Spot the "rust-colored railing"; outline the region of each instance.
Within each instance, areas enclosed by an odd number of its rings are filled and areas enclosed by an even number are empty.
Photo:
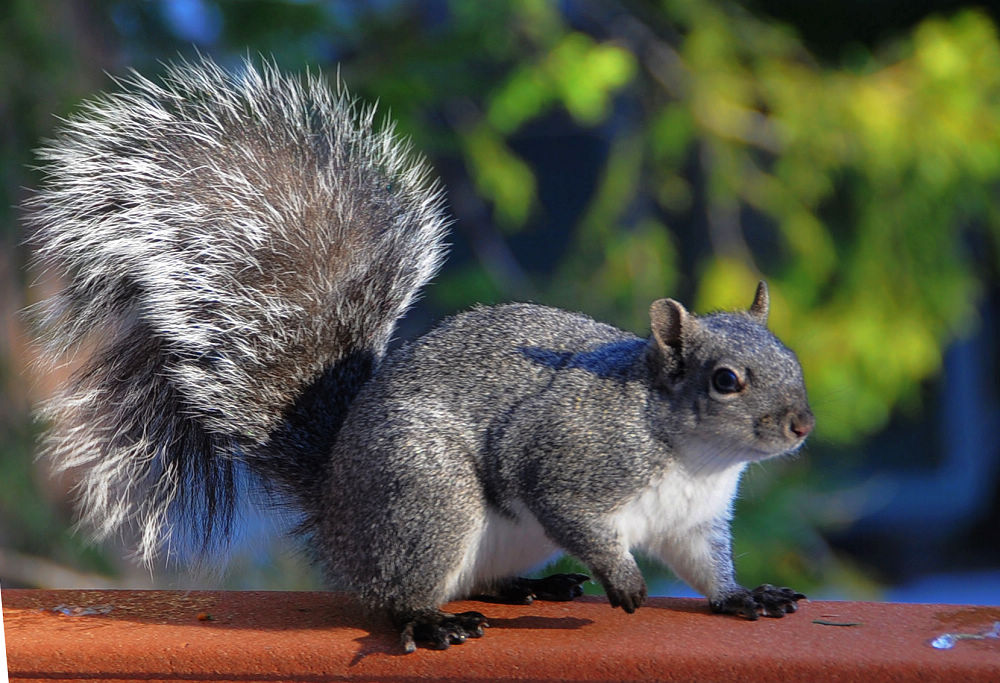
[[[364,616],[350,598],[336,593],[2,590],[3,610],[10,681],[61,680],[280,681],[368,680],[397,681],[424,679],[475,681],[511,680],[804,681],[1000,681],[1000,638],[991,637],[1000,619],[1000,607],[983,607],[845,602],[803,602],[799,612],[782,619],[747,620],[710,614],[704,601],[687,599],[652,599],[633,616],[610,608],[603,598],[586,598],[572,602],[512,606],[465,602],[450,606],[455,610],[477,610],[487,614],[491,626],[483,637],[441,652],[422,649],[404,656],[395,634],[385,622]]]

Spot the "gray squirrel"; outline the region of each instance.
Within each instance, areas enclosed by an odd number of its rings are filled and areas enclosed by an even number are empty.
[[[296,514],[296,532],[332,587],[354,591],[366,608],[389,615],[409,652],[421,641],[439,649],[481,635],[487,619],[480,613],[445,614],[439,606],[468,595],[518,603],[575,598],[589,577],[575,573],[527,580],[517,576],[563,550],[582,560],[604,587],[611,605],[631,613],[645,601],[646,585],[630,550],[639,549],[662,561],[708,600],[712,611],[754,618],[794,612],[802,593],[766,585],[751,591],[735,583],[728,526],[739,478],[747,463],[795,452],[814,426],[798,360],[766,327],[769,291],[761,281],[748,311],[695,316],[671,298],[653,302],[647,339],[576,314],[529,303],[479,307],[446,320],[424,336],[387,354],[394,326],[441,264],[448,221],[440,188],[421,159],[367,108],[316,76],[288,77],[270,63],[229,72],[203,58],[169,65],[158,84],[133,72],[115,92],[90,101],[39,151],[47,178],[28,204],[36,265],[62,275],[63,289],[36,310],[53,361],[88,347],[82,366],[40,413],[52,424],[42,449],[60,468],[83,470],[78,509],[100,538],[133,526],[138,529],[137,556],[150,562],[180,529],[193,527],[207,552],[231,532],[238,498],[259,492]]]

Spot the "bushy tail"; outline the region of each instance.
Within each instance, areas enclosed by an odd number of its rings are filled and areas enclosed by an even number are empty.
[[[135,74],[119,83],[120,91],[88,102],[39,153],[47,175],[44,186],[28,203],[36,262],[63,277],[64,290],[38,308],[49,356],[54,362],[81,348],[89,349],[85,362],[66,387],[42,411],[52,423],[44,448],[60,468],[84,468],[79,508],[100,537],[135,523],[141,532],[137,554],[147,562],[162,548],[177,518],[195,517],[206,544],[213,534],[229,528],[243,464],[281,494],[309,497],[322,478],[323,462],[351,399],[377,366],[398,319],[441,264],[446,221],[440,189],[428,177],[427,167],[387,128],[375,131],[373,109],[359,108],[343,90],[332,91],[320,77],[290,78],[266,64],[258,69],[248,61],[233,75],[204,60],[170,65],[159,84]]]

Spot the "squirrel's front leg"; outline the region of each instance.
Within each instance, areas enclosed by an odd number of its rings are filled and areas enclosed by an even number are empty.
[[[602,584],[612,607],[621,607],[626,613],[632,613],[646,600],[647,590],[644,579],[634,558],[622,541],[619,535],[607,521],[599,515],[562,514],[550,509],[539,516],[539,521],[552,539],[568,552],[587,565]]]
[[[778,588],[766,583],[750,591],[735,581],[731,547],[731,537],[728,519],[720,519],[688,530],[665,541],[660,549],[661,559],[681,578],[708,598],[712,612],[741,615],[755,621],[759,616],[780,617],[797,610],[797,601],[807,596],[788,588]]]

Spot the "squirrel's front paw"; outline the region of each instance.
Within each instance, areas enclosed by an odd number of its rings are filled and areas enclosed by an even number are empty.
[[[612,607],[621,607],[627,613],[633,613],[644,602],[647,595],[647,591],[645,583],[642,577],[637,573],[635,577],[629,577],[633,579],[622,585],[615,585],[605,584],[605,590],[610,603]]]
[[[633,558],[628,554],[623,560],[612,566],[608,570],[595,572],[597,573],[612,607],[621,607],[627,613],[633,613],[644,601],[647,595],[647,588],[643,577]]]
[[[483,628],[488,626],[485,615],[472,611],[454,614],[433,610],[416,614],[402,625],[401,640],[405,652],[410,653],[416,649],[416,642],[426,642],[434,649],[447,649],[452,644],[464,643],[468,637],[477,638],[483,636]]]
[[[729,614],[740,614],[751,620],[756,620],[761,615],[769,617],[779,618],[797,610],[797,601],[806,598],[806,596],[789,588],[778,588],[769,584],[764,584],[752,590],[740,587],[727,595],[717,600],[711,600],[709,604],[713,612]]]

